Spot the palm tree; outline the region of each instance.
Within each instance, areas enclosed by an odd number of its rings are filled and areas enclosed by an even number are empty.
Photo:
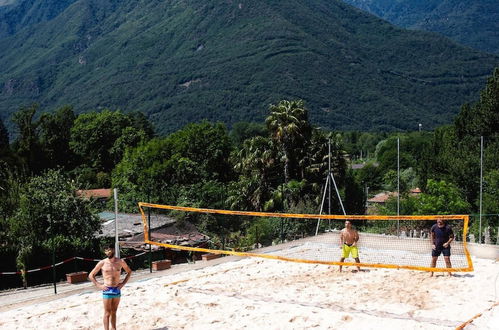
[[[266,124],[272,138],[280,148],[284,159],[284,175],[285,183],[289,182],[291,177],[290,170],[290,164],[292,157],[291,150],[300,150],[307,141],[310,135],[311,129],[308,119],[308,113],[304,106],[303,100],[290,101],[284,100],[275,105],[270,105],[270,114],[266,119]]]
[[[241,149],[233,155],[235,165],[234,169],[244,177],[240,181],[240,193],[247,192],[247,199],[251,204],[254,209],[261,210],[268,194],[271,182],[275,173],[275,162],[276,156],[271,140],[267,138],[258,136],[245,141]]]

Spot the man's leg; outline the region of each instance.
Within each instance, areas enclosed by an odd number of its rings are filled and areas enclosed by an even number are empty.
[[[110,317],[112,313],[112,300],[114,299],[108,299],[104,298],[103,300],[104,310],[103,322],[105,330],[109,330],[109,323]]]
[[[113,330],[117,329],[116,328],[117,311],[120,300],[120,298],[114,298],[109,300],[111,300],[111,316],[110,314],[111,328]]]
[[[355,262],[358,263],[360,263],[360,259],[357,257],[356,259],[355,257]],[[360,266],[357,266],[358,271],[360,271]]]
[[[451,262],[450,260],[450,256],[444,256],[444,258],[446,265],[447,268],[452,268]],[[447,273],[449,274],[447,275],[452,276],[452,273],[450,272]]]
[[[341,259],[340,257],[340,262],[344,262],[345,258],[343,256]],[[339,266],[339,271],[342,272],[342,265]]]
[[[437,261],[438,257],[439,256],[432,256],[431,267],[431,268],[435,268],[436,266]],[[431,272],[431,276],[433,276],[433,272]]]
[[[358,247],[357,246],[353,246],[351,249],[352,256],[354,259],[356,263],[360,263],[359,255],[358,251]],[[360,266],[357,266],[358,271],[360,271]]]

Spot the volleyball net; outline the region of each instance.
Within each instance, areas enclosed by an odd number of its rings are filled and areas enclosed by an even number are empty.
[[[438,272],[468,272],[474,270],[466,242],[469,219],[467,215],[399,216],[302,214],[284,213],[252,212],[139,203],[139,207],[142,217],[145,243],[170,249],[198,253],[208,253],[267,258],[295,262],[350,266],[405,269]],[[439,219],[444,220],[446,224],[452,228],[454,239],[450,246],[450,257],[451,267],[447,267],[443,255],[439,257],[435,267],[431,267],[433,243],[430,238],[430,229]],[[358,231],[359,239],[357,243],[360,262],[356,263],[351,254],[341,263],[340,258],[345,257],[340,235],[346,220],[350,221],[354,229]]]

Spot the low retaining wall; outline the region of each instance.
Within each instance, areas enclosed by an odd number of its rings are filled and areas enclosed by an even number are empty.
[[[360,232],[359,248],[363,245],[367,245],[372,248],[383,249],[387,249],[388,248],[398,250],[408,251],[417,253],[421,253],[422,246],[429,254],[431,251],[431,244],[429,239],[404,237],[404,238],[388,235],[366,233]],[[467,242],[468,249],[471,255],[476,257],[490,259],[499,259],[499,245],[471,243]],[[326,243],[335,243],[339,244],[339,235],[340,231],[336,230],[332,230],[331,232],[322,234],[318,236],[306,238],[307,240],[314,241],[320,241]],[[454,241],[452,245],[454,253],[464,254],[462,241]]]
[[[499,259],[499,245],[480,244],[474,243],[468,243],[468,249],[470,252],[470,254],[476,257],[496,260]]]

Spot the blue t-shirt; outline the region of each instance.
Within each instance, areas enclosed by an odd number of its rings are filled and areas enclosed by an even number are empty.
[[[444,243],[446,243],[450,238],[450,237],[454,235],[452,230],[450,226],[446,224],[442,228],[438,227],[438,224],[434,224],[431,228],[431,232],[433,232],[435,236],[435,238],[434,243],[437,248],[442,248]]]

